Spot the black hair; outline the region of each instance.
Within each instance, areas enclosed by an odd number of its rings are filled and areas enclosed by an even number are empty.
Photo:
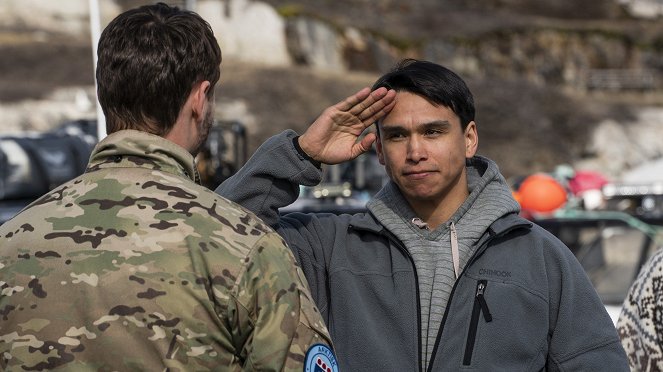
[[[442,105],[452,110],[460,119],[463,131],[475,117],[475,109],[473,96],[463,79],[452,71],[438,64],[432,62],[413,59],[404,59],[394,69],[382,76],[374,83],[372,90],[382,87],[399,91],[404,91],[419,95],[435,105]]]

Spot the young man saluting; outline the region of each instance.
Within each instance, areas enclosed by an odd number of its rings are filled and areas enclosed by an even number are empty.
[[[463,80],[450,70],[430,62],[407,60],[377,80],[372,90],[388,88],[396,100],[381,110],[388,113],[377,122],[377,133],[360,136],[372,123],[352,105],[365,91],[329,108],[300,136],[289,130],[266,141],[241,171],[219,187],[216,191],[255,212],[284,237],[304,270],[315,299],[334,340],[341,369],[352,371],[377,370],[410,371],[503,370],[507,371],[558,370],[628,370],[628,366],[613,324],[581,266],[565,245],[543,229],[518,216],[519,208],[495,162],[477,155],[478,136],[473,97]],[[314,185],[321,181],[320,163],[333,164],[350,160],[367,150],[375,140],[380,163],[384,166],[391,180],[367,205],[369,212],[351,215],[307,214],[295,213],[279,216],[278,209],[297,200],[299,185]]]

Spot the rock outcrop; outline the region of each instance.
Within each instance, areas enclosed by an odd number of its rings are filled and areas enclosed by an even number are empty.
[[[637,1],[629,0],[626,6],[611,0],[600,0],[580,7],[572,0],[529,1],[525,0],[461,1],[416,0],[411,2],[354,0],[281,2],[276,0],[196,0],[181,3],[194,4],[198,12],[210,22],[223,49],[224,63],[218,94],[220,117],[246,122],[251,136],[250,151],[268,136],[286,128],[301,130],[323,109],[368,84],[403,57],[425,58],[447,65],[466,78],[475,95],[482,153],[496,159],[506,175],[513,175],[550,170],[562,162],[604,171],[615,177],[630,168],[663,154],[663,141],[656,141],[662,122],[663,25],[651,19],[635,19],[628,13]],[[84,104],[95,101],[87,0],[69,0],[63,4],[31,0],[0,0],[0,104],[0,115],[5,119],[0,131],[44,130],[65,120],[95,115],[94,107]],[[102,26],[126,7],[146,3],[142,0],[102,1]]]

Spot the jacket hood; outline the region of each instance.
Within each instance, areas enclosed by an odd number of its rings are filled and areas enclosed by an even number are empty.
[[[532,226],[532,222],[520,216],[516,213],[510,213],[499,218],[492,223],[489,229],[489,236],[500,236],[511,230],[522,227],[528,228]],[[372,213],[368,213],[353,215],[350,220],[349,225],[358,230],[368,231],[379,234],[384,232],[385,228]]]
[[[472,238],[476,239],[484,233],[492,223],[506,215],[519,213],[520,209],[519,205],[512,196],[511,190],[506,181],[499,171],[497,164],[485,157],[477,156],[466,160],[469,196],[447,222],[435,230],[444,230],[452,222],[464,231],[463,226],[471,226]],[[377,211],[387,209],[407,220],[415,215],[394,183],[389,181],[375,196],[367,205],[370,212],[379,220]]]

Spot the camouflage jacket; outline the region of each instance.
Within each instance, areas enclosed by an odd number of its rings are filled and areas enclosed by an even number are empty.
[[[307,284],[290,251],[279,236],[252,214],[194,182],[196,174],[193,157],[182,148],[162,138],[141,132],[127,130],[112,134],[96,146],[85,173],[40,198],[11,220],[0,226],[0,370],[146,370],[150,371],[239,370],[302,370],[306,352],[316,344],[330,345],[328,333],[311,299]]]

